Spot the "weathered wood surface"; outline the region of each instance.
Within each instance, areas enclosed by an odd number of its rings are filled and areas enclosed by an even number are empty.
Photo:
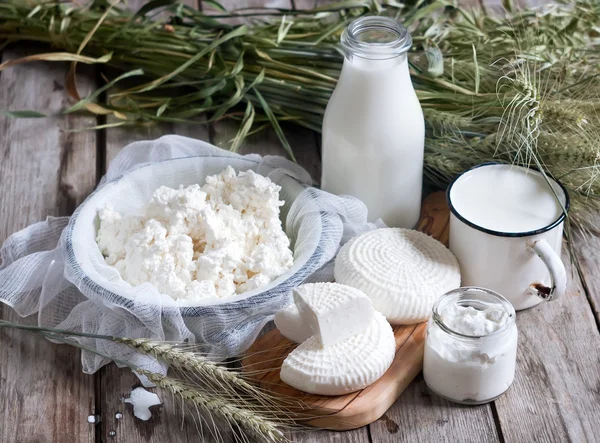
[[[94,133],[68,133],[67,130],[95,124],[95,118],[71,117],[65,119],[21,120],[0,117],[0,243],[13,233],[32,223],[43,220],[48,216],[69,215],[93,188],[96,176],[96,150]],[[7,442],[94,441],[94,429],[87,424],[86,418],[94,409],[94,377],[82,373],[79,353],[72,348],[55,345],[38,336],[14,330],[0,329],[0,442]],[[40,109],[56,113],[68,104],[64,88],[64,79],[67,66],[40,64],[16,66],[0,75],[0,109]],[[0,304],[0,319],[37,324],[37,316],[32,316],[23,320],[7,306]],[[25,45],[4,50],[2,57],[3,61],[27,55]],[[82,74],[79,83],[89,91],[91,85]]]
[[[563,261],[567,266],[570,279],[566,297],[518,313],[517,324],[519,331],[519,342],[516,379],[508,393],[495,402],[503,434],[507,441],[526,441],[532,436],[536,435],[536,441],[555,442],[562,441],[585,442],[597,441],[600,435],[600,338],[591,308],[580,280],[576,273],[572,271],[567,251],[563,250]],[[596,280],[599,269],[595,268]],[[592,278],[592,274],[587,274],[587,278]]]
[[[574,236],[574,248],[582,274],[583,284],[587,291],[588,297],[594,313],[597,325],[600,327],[600,276],[597,274],[600,269],[600,236],[589,233],[584,233],[577,231]],[[600,233],[600,215],[597,219],[597,228]]]
[[[378,421],[367,427],[342,433],[318,431],[288,433],[293,441],[308,443],[343,442],[409,442],[424,441],[463,442],[598,441],[600,434],[600,241],[599,237],[575,235],[574,247],[582,272],[582,279],[572,273],[569,295],[563,300],[544,304],[517,315],[520,334],[517,377],[509,392],[491,405],[468,407],[453,405],[428,392],[421,377],[417,378],[388,412]],[[210,434],[200,441],[193,420],[188,419],[181,427],[179,407],[164,396],[165,404],[150,422],[142,423],[134,418],[130,407],[120,401],[139,382],[130,371],[109,365],[93,376],[81,373],[78,352],[21,332],[0,330],[0,442],[147,442],[213,441]],[[204,139],[225,146],[235,133],[234,125],[222,121],[207,128],[200,125],[170,125],[132,130],[115,128],[97,132],[68,133],[64,130],[96,124],[94,118],[72,116],[64,119],[16,120],[0,118],[0,242],[12,233],[49,215],[68,215],[84,198],[122,146],[132,141],[153,138],[172,132]],[[67,66],[32,64],[9,69],[0,75],[0,109],[59,110],[69,103],[63,86]],[[300,163],[318,180],[320,175],[320,157],[317,137],[309,131],[284,127]],[[241,149],[241,153],[284,154],[272,130],[251,137]],[[312,7],[314,0],[277,0],[268,6],[294,7]],[[260,6],[262,0],[230,1],[223,2],[227,7]],[[0,318],[14,320],[20,319],[7,306],[0,306]],[[79,75],[81,91],[93,87],[93,76]],[[96,426],[88,424],[86,418],[96,410],[102,414],[102,422]],[[8,48],[3,51],[3,60],[23,54],[23,48]],[[232,441],[232,435],[223,433],[224,442]],[[123,420],[115,419],[116,412],[123,412]],[[35,317],[20,321],[36,323]],[[130,1],[133,8],[142,0]],[[187,3],[196,7],[196,0]]]

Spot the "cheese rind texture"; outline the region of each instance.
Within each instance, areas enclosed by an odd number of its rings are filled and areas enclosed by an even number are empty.
[[[322,347],[320,342],[316,336],[312,336],[301,344],[289,354],[282,364],[280,375],[282,381],[299,390],[309,393],[320,395],[341,395],[353,392],[364,388],[378,380],[387,370],[395,358],[395,338],[391,327],[382,314],[375,312],[370,324],[363,333],[356,334],[342,341],[327,347]]]
[[[365,233],[353,239],[342,247],[336,259],[334,272],[336,281],[359,289],[372,299],[374,308],[383,314],[391,324],[412,324],[424,321],[430,316],[433,305],[438,298],[445,293],[460,286],[460,270],[456,258],[442,243],[423,233],[413,230],[397,228],[384,228]]]
[[[374,315],[374,311],[371,300],[361,291],[351,287],[337,283],[312,283],[303,285],[293,290],[294,301],[303,320],[323,347],[331,346],[355,334],[365,331],[369,326]]]
[[[288,270],[294,264],[289,240],[283,230],[279,216],[280,206],[284,204],[279,199],[280,186],[251,170],[237,174],[233,168],[228,167],[219,174],[207,177],[204,186],[194,185],[177,189],[162,186],[155,190],[151,200],[143,209],[141,216],[121,215],[108,206],[99,210],[100,225],[97,236],[97,242],[107,264],[116,268],[124,280],[135,286],[145,283],[153,284],[161,293],[188,304],[208,299],[228,297],[264,286]]]
[[[274,319],[275,325],[283,336],[292,341],[297,343],[301,343],[308,339],[312,335],[312,331],[308,324],[302,318],[295,303],[291,303],[291,304],[281,309],[275,314]]]

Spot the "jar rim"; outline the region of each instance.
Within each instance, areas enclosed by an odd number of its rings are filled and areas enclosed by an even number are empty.
[[[412,37],[406,28],[397,21],[389,17],[381,16],[365,16],[356,19],[349,24],[342,34],[341,39],[341,43],[344,51],[348,54],[362,58],[376,60],[383,60],[397,57],[402,54],[406,53],[412,45]],[[369,35],[387,37],[384,41],[369,41]]]
[[[510,302],[505,297],[498,293],[487,288],[472,286],[464,286],[448,292],[443,295],[434,303],[432,311],[432,320],[445,332],[452,336],[468,340],[480,340],[499,336],[512,327],[516,322],[516,313],[514,308]],[[444,304],[453,300],[457,300],[462,296],[470,293],[483,295],[491,300],[497,301],[507,314],[509,319],[501,328],[489,334],[483,335],[474,335],[464,334],[454,330],[444,323],[440,309]]]

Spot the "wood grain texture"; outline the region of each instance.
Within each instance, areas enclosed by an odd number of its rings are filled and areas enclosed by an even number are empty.
[[[121,403],[121,397],[128,395],[132,388],[139,385],[137,377],[127,369],[118,369],[116,365],[112,364],[102,369],[99,375],[103,415],[109,418],[102,425],[102,437],[107,440],[112,438],[111,431],[116,433],[115,437],[128,442],[180,442],[193,441],[199,438],[197,425],[191,417],[187,418],[182,426],[181,413],[181,406],[171,398],[162,398],[165,403],[149,422],[141,422],[133,417],[131,406]],[[164,135],[173,133],[203,140],[209,141],[209,128],[205,125],[199,123],[190,125],[174,124],[164,124],[139,128],[115,128],[106,130],[106,164],[108,165],[124,146],[135,141],[152,140]],[[234,441],[233,436],[230,431],[224,428],[216,430],[220,436],[213,435],[209,432],[205,432],[201,440],[207,442],[221,440],[225,442]],[[139,8],[144,1],[130,2],[130,7],[134,9]],[[114,418],[116,412],[122,412],[125,417],[120,421]],[[196,6],[195,0],[189,0],[185,2],[191,6]]]
[[[248,8],[256,8],[252,12],[256,12],[261,8],[268,7],[272,8],[291,9],[293,6],[292,0],[223,0],[218,2],[227,10],[234,13],[241,9]],[[255,17],[233,17],[221,19],[224,22],[232,25],[239,24],[250,24]],[[199,4],[205,14],[210,15],[218,15],[223,13],[214,7],[210,2],[203,2],[199,0]],[[248,13],[251,11],[240,11],[244,13]]]
[[[287,436],[290,441],[296,443],[367,443],[371,442],[368,427],[364,427],[359,429],[349,431],[339,432],[328,431],[312,429],[295,431],[287,433]]]
[[[122,148],[128,144],[136,141],[153,140],[167,134],[176,134],[208,141],[208,127],[202,123],[194,124],[174,124],[162,123],[157,125],[140,126],[132,127],[119,127],[106,129],[106,165],[110,163]],[[127,4],[132,11],[138,11],[149,0],[128,0]],[[198,7],[198,0],[179,0],[179,2],[191,7]],[[159,20],[166,16],[162,13],[154,17]]]
[[[101,391],[100,396],[102,408],[102,441],[111,441],[133,443],[181,443],[195,441],[200,441],[208,443],[233,441],[230,433],[223,428],[217,428],[218,436],[207,431],[208,425],[203,424],[204,431],[202,435],[193,412],[183,410],[181,400],[169,396],[166,392],[155,389],[148,388],[149,391],[157,392],[163,404],[152,408],[152,418],[147,421],[142,421],[134,417],[132,405],[123,403],[122,399],[128,397],[133,389],[142,385],[136,375],[126,368],[120,369],[113,363],[102,368],[98,375],[101,381]],[[116,413],[122,413],[122,419],[116,419]]]
[[[319,183],[321,172],[321,165],[318,139],[315,134],[307,130],[283,125],[283,129],[294,151],[298,161],[311,175],[315,183]],[[320,431],[316,430],[288,432],[286,437],[297,443],[332,443],[336,442],[361,443],[366,443],[370,441],[367,427],[355,430],[343,432]],[[257,153],[263,155],[286,155],[276,135],[272,130],[267,130],[249,137],[241,147],[239,152],[243,154],[250,153]],[[213,144],[226,148],[228,143],[233,137],[237,130],[236,122],[224,121],[212,125],[212,136],[210,140]],[[265,3],[258,0],[240,1],[226,0],[221,2],[226,8],[232,9],[238,7],[267,5],[287,8],[293,6],[292,2],[285,0],[277,0]],[[203,10],[210,13],[210,9],[203,6]],[[234,20],[239,23],[243,20]]]
[[[95,124],[95,118],[71,116],[66,118],[34,119],[11,119],[0,116],[0,244],[9,235],[32,223],[44,220],[49,215],[69,215],[95,184],[95,138],[93,133],[67,133],[68,129]],[[70,347],[53,344],[40,337],[23,331],[2,329],[0,334],[0,440],[4,443],[17,442],[94,441],[94,427],[87,423],[87,417],[94,409],[94,377],[82,374],[79,352]],[[3,72],[0,77],[0,109],[20,110],[33,109],[45,112],[57,112],[68,105],[64,85],[66,66],[34,63],[14,67]],[[8,306],[0,305],[0,319],[37,325],[37,317],[20,318]],[[23,45],[6,49],[3,54],[3,61],[30,54]],[[90,89],[91,81],[82,73],[79,77],[81,89]]]
[[[298,163],[309,172],[315,184],[319,182],[321,173],[321,167],[320,154],[315,133],[304,128],[292,127],[288,125],[283,125],[284,131],[292,147]],[[263,155],[277,155],[289,158],[282,146],[277,136],[271,128],[269,128],[248,137],[237,152],[241,154],[257,153]],[[212,125],[211,143],[224,149],[229,149],[230,142],[237,133],[237,127],[238,123],[233,121],[220,121]]]
[[[309,443],[346,442],[406,442],[429,441],[466,442],[503,440],[509,442],[549,441],[597,441],[600,433],[600,398],[598,332],[600,297],[600,240],[596,237],[576,237],[574,246],[583,270],[583,282],[588,290],[587,300],[580,280],[572,278],[569,295],[565,300],[545,304],[519,314],[520,342],[516,382],[508,393],[492,406],[466,407],[453,405],[428,392],[421,377],[417,377],[391,409],[379,420],[368,427],[346,432],[310,431],[289,432],[291,441]],[[95,124],[93,119],[72,116],[66,119],[30,120],[0,119],[0,242],[13,232],[48,215],[68,214],[85,196],[95,183],[95,137],[93,133],[67,133],[61,130]],[[0,442],[94,442],[94,427],[85,421],[94,408],[93,377],[82,375],[77,352],[24,333],[0,330]],[[130,371],[111,365],[96,375],[102,418],[99,442],[159,442],[212,441],[212,437],[199,438],[193,421],[189,419],[182,430],[178,406],[165,397],[166,403],[149,423],[143,423],[133,418],[130,407],[119,400],[139,383]],[[66,66],[33,64],[11,68],[0,75],[0,109],[59,110],[66,102],[63,79]],[[210,133],[201,125],[167,125],[160,128],[112,129],[105,132],[108,145],[100,150],[106,157],[107,164],[127,142],[154,138],[172,132],[207,140]],[[284,127],[300,163],[318,180],[320,173],[318,146],[311,132]],[[284,154],[272,130],[250,138],[242,153]],[[266,3],[271,6],[311,8],[314,0],[278,0]],[[236,130],[215,125],[213,142],[228,141]],[[257,0],[238,2],[229,0],[228,7],[261,6],[264,2]],[[17,319],[8,307],[0,307],[0,318]],[[491,410],[496,410],[502,436],[494,427]],[[23,51],[7,50],[4,59],[21,55]],[[146,1],[130,1],[135,9]],[[124,414],[122,421],[115,418],[116,411]],[[82,90],[88,80],[80,75]],[[234,440],[226,434],[223,440],[227,443]],[[35,323],[35,319],[18,319]]]
[[[573,247],[577,257],[582,275],[582,281],[595,316],[597,324],[600,326],[600,276],[599,272],[600,268],[600,238],[596,235],[575,231],[573,237]],[[600,227],[600,214],[597,214],[595,226]]]
[[[376,422],[370,425],[370,429],[373,442],[382,443],[409,442],[435,442],[462,443],[495,442],[499,440],[490,405],[474,406],[465,406],[451,403],[432,393],[428,389],[421,374],[419,375],[390,409]]]
[[[171,442],[175,443],[193,441],[199,438],[198,429],[194,420],[190,414],[183,420],[181,404],[168,396],[159,393],[164,404],[156,408],[152,418],[144,423],[133,416],[132,407],[123,403],[122,398],[128,396],[132,389],[140,385],[138,378],[129,369],[120,369],[113,363],[101,369],[98,375],[100,382],[100,393],[102,414],[105,419],[101,422],[102,436],[105,441],[115,438],[119,441],[156,443]],[[152,140],[164,135],[176,133],[182,135],[204,139],[208,139],[208,130],[202,125],[176,126],[165,124],[141,128],[115,128],[106,130],[106,165],[110,163],[123,147],[135,141]],[[209,433],[205,433],[202,441],[210,442],[218,440]],[[229,434],[220,429],[221,437],[225,442],[232,441]],[[123,413],[123,420],[117,420],[114,416],[118,412]]]
[[[322,6],[328,3],[333,3],[333,0],[293,0],[294,5],[296,10],[297,9],[301,9],[305,10],[308,9],[312,9],[319,6]]]
[[[600,346],[600,338],[593,314],[578,276],[572,270],[568,256],[563,249],[563,259],[570,277],[566,296],[558,300],[541,304],[533,308],[516,313],[519,332],[516,379],[509,391],[495,402],[503,434],[506,441],[571,442],[596,442],[600,433]]]

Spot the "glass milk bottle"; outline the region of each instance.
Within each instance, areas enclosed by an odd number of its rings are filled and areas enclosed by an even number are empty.
[[[403,26],[391,18],[371,16],[358,18],[350,24],[341,37],[345,58],[339,80],[327,106],[323,123],[323,169],[321,185],[323,190],[336,194],[348,194],[358,198],[366,204],[369,212],[369,222],[381,218],[388,226],[411,228],[417,224],[420,215],[424,146],[424,121],[423,114],[409,75],[407,52],[412,44],[411,36]]]

